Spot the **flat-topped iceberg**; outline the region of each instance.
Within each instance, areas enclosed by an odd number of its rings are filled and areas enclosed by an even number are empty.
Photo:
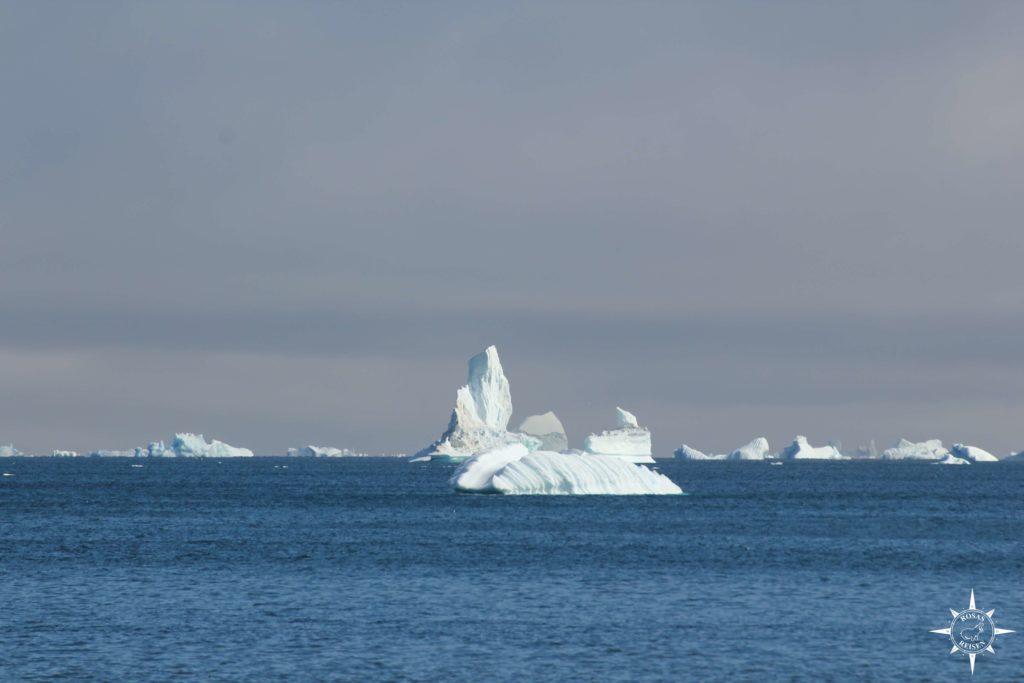
[[[992,462],[999,462],[998,458],[990,453],[980,448],[957,443],[952,446],[951,452],[955,457],[975,463]]]
[[[518,432],[537,438],[540,442],[540,448],[548,451],[561,452],[568,449],[568,441],[566,433],[561,422],[554,412],[549,412],[539,415],[528,416],[519,426]]]
[[[218,458],[241,457],[253,457],[254,453],[250,449],[231,446],[223,442],[214,440],[210,443],[206,442],[202,434],[177,433],[168,448],[159,455],[166,457],[205,457]]]
[[[51,457],[79,457],[79,453],[77,451],[56,449],[51,451]]]
[[[649,430],[639,426],[636,416],[622,408],[616,407],[618,429],[604,431],[599,434],[590,434],[585,441],[584,451],[591,454],[615,456],[633,463],[654,463],[651,446],[651,435]]]
[[[617,495],[679,495],[683,491],[666,476],[617,457],[589,454],[576,455],[544,451],[530,451],[523,444],[513,444],[476,455],[462,463],[449,481],[458,492],[497,493],[517,495],[589,495],[594,494]]]
[[[944,447],[941,440],[933,439],[920,442],[914,442],[901,438],[894,447],[884,450],[880,457],[884,460],[942,460],[949,454],[949,450]]]
[[[87,454],[87,457],[96,458],[136,457],[139,449],[125,450],[114,450],[101,449],[92,451]]]
[[[0,457],[15,457],[20,456],[23,454],[12,445],[0,445]]]
[[[460,461],[470,457],[475,453],[494,449],[502,446],[520,443],[532,450],[540,447],[540,440],[528,435],[508,432],[507,427],[513,411],[509,383],[504,374],[496,348],[492,346],[469,360],[468,383],[457,391],[456,402],[447,429],[438,440],[414,455],[413,461],[436,459]]]
[[[809,444],[805,436],[799,435],[794,440],[791,445],[785,448],[777,454],[777,458],[781,460],[844,460],[848,458],[838,451],[838,449],[831,445],[819,447],[814,447]]]
[[[717,460],[762,461],[770,458],[770,448],[767,439],[763,437],[758,437],[747,444],[727,454],[706,454],[685,444],[675,450],[674,454],[676,459],[693,460]]]
[[[309,445],[301,448],[291,448],[287,449],[287,456],[294,457],[328,458],[335,457],[364,457],[368,454],[358,453],[346,448],[339,449],[339,448]]]

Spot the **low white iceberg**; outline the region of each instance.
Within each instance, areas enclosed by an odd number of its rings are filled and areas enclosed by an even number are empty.
[[[51,457],[79,457],[79,453],[75,451],[67,450],[60,450],[58,449],[51,452]]]
[[[725,460],[728,456],[724,454],[707,454],[700,451],[685,444],[674,450],[674,457],[678,459],[698,461]]]
[[[651,435],[649,430],[639,426],[637,419],[633,414],[621,408],[616,407],[617,415],[618,429],[604,431],[599,434],[592,434],[585,440],[584,451],[591,454],[615,456],[633,463],[654,463],[651,446]]]
[[[511,400],[509,383],[504,374],[496,348],[492,346],[469,360],[468,383],[457,391],[456,402],[447,429],[438,440],[420,451],[413,458],[413,462],[435,459],[462,461],[476,453],[512,444],[522,443],[532,450],[540,447],[540,440],[528,435],[508,432],[507,428],[513,409]]]
[[[931,462],[932,465],[968,465],[972,463],[968,460],[957,457],[950,453],[946,455],[943,459]]]
[[[523,444],[514,444],[475,455],[462,463],[449,481],[458,492],[495,493],[522,495],[647,495],[651,494],[672,495],[682,494],[682,490],[666,476],[620,458],[590,454],[575,455],[543,451],[530,451]]]
[[[568,440],[563,425],[554,412],[549,412],[539,415],[529,416],[520,424],[518,432],[534,437],[540,441],[540,448],[548,451],[561,452],[568,449]]]
[[[211,443],[206,442],[202,434],[178,433],[171,442],[169,447],[160,454],[165,457],[205,457],[218,458],[241,457],[253,457],[253,452],[246,448],[235,447],[213,439]],[[150,446],[162,445],[159,441]]]
[[[941,461],[949,454],[949,450],[944,447],[941,440],[933,439],[922,442],[914,442],[901,438],[895,446],[882,452],[881,459],[886,460],[934,460]]]
[[[306,457],[319,458],[342,457],[362,457],[367,454],[358,453],[346,448],[341,449],[332,447],[326,447],[309,445],[301,448],[289,448],[287,451],[287,456],[292,457]]]
[[[994,462],[999,462],[999,459],[990,453],[980,448],[957,443],[951,449],[951,453],[958,458],[966,460],[973,463]]]
[[[110,450],[100,449],[88,453],[87,457],[96,458],[128,457],[136,457],[138,449],[126,450]]]
[[[0,457],[15,457],[20,456],[23,454],[12,445],[0,445]]]
[[[783,460],[844,460],[848,458],[838,451],[833,445],[818,447],[814,447],[809,444],[805,436],[799,435],[794,440],[791,445],[785,448],[777,454],[778,459]]]
[[[727,454],[706,454],[685,444],[675,450],[674,454],[676,459],[695,460],[715,460],[720,461],[729,460],[752,461],[762,461],[770,458],[770,448],[767,439],[763,437],[758,437],[749,443]]]

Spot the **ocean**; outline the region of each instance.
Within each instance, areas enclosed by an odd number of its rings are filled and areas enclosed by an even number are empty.
[[[965,610],[973,588],[979,609],[994,609],[997,626],[1022,632],[999,636],[992,653],[979,656],[973,681],[1024,681],[1024,465],[933,466],[915,463],[852,462],[784,464],[662,461],[657,467],[685,489],[687,496],[613,497],[529,497],[453,494],[447,482],[454,466],[392,459],[12,459],[0,460],[0,516],[0,680],[21,681],[972,681],[966,655],[951,655],[949,638],[928,632],[950,626],[950,609]]]

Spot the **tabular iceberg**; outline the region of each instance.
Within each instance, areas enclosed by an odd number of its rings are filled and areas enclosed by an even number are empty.
[[[438,440],[415,455],[413,461],[436,459],[462,461],[476,453],[508,445],[522,443],[532,451],[540,447],[540,440],[528,435],[508,432],[507,428],[513,409],[511,400],[509,383],[503,372],[496,348],[492,346],[469,360],[468,384],[457,390],[456,403],[447,429]]]
[[[217,458],[240,457],[253,457],[253,452],[245,448],[234,447],[222,442],[213,439],[211,443],[206,442],[202,434],[178,433],[171,442],[170,446],[159,455],[167,457],[210,457]]]
[[[13,445],[0,445],[0,457],[11,457],[22,456],[21,452],[16,449]]]
[[[313,457],[317,458],[338,457],[362,457],[368,454],[357,453],[349,449],[340,449],[332,447],[326,447],[309,445],[301,448],[289,448],[287,451],[287,456],[292,457]]]
[[[584,450],[590,454],[615,456],[633,463],[653,463],[650,430],[639,426],[637,419],[632,413],[617,407],[617,414],[618,428],[614,430],[606,430],[599,434],[592,434],[585,439]]]
[[[831,445],[819,447],[812,447],[803,435],[796,437],[790,446],[785,448],[776,455],[781,460],[844,460],[848,458],[838,451],[835,447]]]
[[[536,438],[540,441],[540,448],[549,451],[561,452],[568,449],[568,440],[563,425],[554,412],[550,411],[541,415],[534,415],[525,419],[519,426],[519,432]]]
[[[647,494],[680,495],[683,491],[667,477],[642,466],[632,464],[620,458],[590,454],[575,455],[543,451],[530,451],[523,444],[513,444],[476,455],[462,463],[449,481],[458,492],[497,493],[519,495],[643,495]]]
[[[954,456],[974,463],[993,462],[999,462],[999,459],[990,453],[978,447],[964,445],[959,443],[952,446],[951,452]]]
[[[884,451],[880,457],[884,460],[943,460],[950,453],[943,445],[941,440],[933,439],[915,443],[901,438],[895,446]]]

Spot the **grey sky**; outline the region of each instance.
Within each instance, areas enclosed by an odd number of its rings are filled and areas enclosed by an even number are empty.
[[[652,427],[658,454],[685,442],[703,450],[726,451],[762,434],[777,448],[797,433],[849,443],[932,437],[973,442],[1000,455],[1024,448],[1024,291],[1020,283],[1024,205],[1024,5],[1017,3],[536,3],[496,8],[475,3],[0,3],[0,441],[31,451],[129,447],[189,429],[268,454],[306,443],[413,452],[442,431],[470,355],[495,342],[511,380],[516,416],[555,409],[577,446],[588,431],[611,425],[619,403]]]

